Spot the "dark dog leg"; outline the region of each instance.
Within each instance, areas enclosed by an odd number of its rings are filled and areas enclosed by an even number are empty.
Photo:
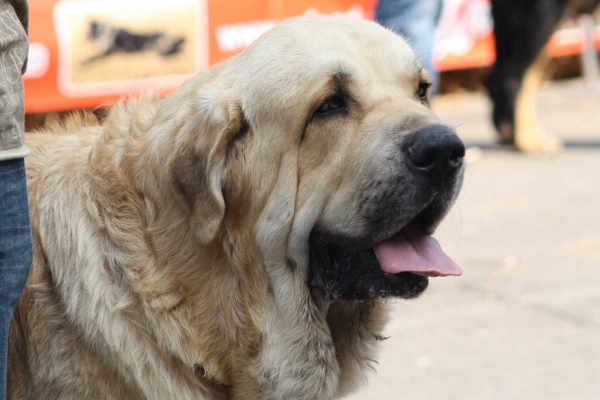
[[[535,111],[534,92],[539,83],[541,60],[526,80],[529,86],[522,97],[520,92],[526,74],[548,41],[566,9],[567,0],[492,0],[492,8],[496,41],[496,62],[487,82],[490,96],[493,103],[493,121],[500,134],[502,143],[515,145],[523,151],[557,151],[561,144],[556,139],[542,135],[537,123],[532,115]]]
[[[170,46],[163,48],[159,47],[158,51],[161,56],[166,57],[172,55],[177,54],[181,51],[181,47],[185,41],[185,38],[177,38]]]
[[[114,46],[110,46],[110,47],[101,53],[98,54],[87,59],[82,62],[83,65],[87,65],[100,59],[102,59],[112,54],[115,49]]]

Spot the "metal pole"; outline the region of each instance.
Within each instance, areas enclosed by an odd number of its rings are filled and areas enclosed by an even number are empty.
[[[593,16],[588,14],[585,14],[579,17],[579,23],[583,31],[585,38],[585,46],[583,51],[581,54],[581,58],[583,73],[587,87],[596,89],[600,87],[600,70],[598,60],[598,53],[594,41],[594,36],[595,22]]]

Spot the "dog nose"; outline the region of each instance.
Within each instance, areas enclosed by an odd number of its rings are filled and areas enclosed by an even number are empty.
[[[451,128],[441,125],[433,125],[424,127],[413,133],[409,139],[409,144],[406,148],[407,158],[407,162],[411,168],[424,172],[436,177],[452,173],[461,167],[465,153],[465,147],[460,139]]]

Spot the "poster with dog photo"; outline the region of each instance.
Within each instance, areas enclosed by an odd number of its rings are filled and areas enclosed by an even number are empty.
[[[192,74],[208,67],[208,26],[205,0],[153,0],[141,2],[134,0],[91,0],[87,1],[64,0],[57,3],[53,11],[58,42],[58,87],[63,96],[74,97],[94,96],[136,92],[150,88],[157,90],[168,90],[175,87]]]

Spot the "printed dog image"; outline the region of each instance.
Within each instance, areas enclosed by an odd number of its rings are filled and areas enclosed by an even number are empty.
[[[377,353],[387,318],[386,298],[413,299],[425,291],[431,277],[459,275],[463,272],[443,251],[432,235],[457,198],[463,180],[465,148],[452,127],[441,122],[428,105],[429,77],[405,40],[374,22],[338,17],[304,17],[284,22],[262,36],[244,52],[197,75],[163,99],[150,95],[115,106],[101,124],[89,114],[75,114],[64,122],[26,136],[32,153],[26,160],[35,257],[27,284],[11,323],[9,350],[9,399],[112,399],[193,400],[204,399],[331,399],[345,397],[366,381],[368,373],[376,368]]]
[[[163,33],[143,34],[136,34],[125,29],[116,28],[110,25],[93,21],[90,25],[89,39],[94,42],[100,44],[103,49],[99,54],[89,58],[83,62],[86,64],[107,57],[118,52],[131,53],[136,53],[144,51],[157,51],[163,58],[180,52],[185,39],[184,37],[172,38]]]
[[[166,80],[180,77],[174,85],[167,85],[170,89],[179,85],[186,78],[208,66],[208,32],[201,16],[203,11],[196,0],[172,0],[177,4],[164,2],[148,1],[141,10],[138,2],[127,1],[117,2],[106,2],[92,0],[84,2],[70,1],[58,2],[55,7],[55,24],[57,31],[59,58],[59,87],[64,94],[70,97],[136,92],[143,88],[161,88]]]

